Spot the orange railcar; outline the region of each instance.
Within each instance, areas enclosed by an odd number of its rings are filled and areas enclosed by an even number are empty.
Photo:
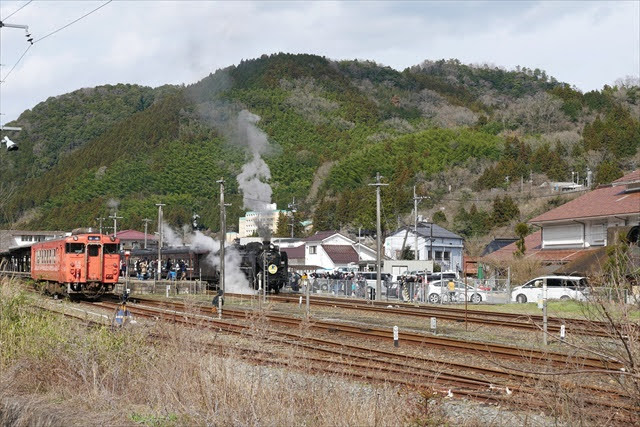
[[[82,294],[88,297],[95,297],[112,290],[118,280],[120,259],[119,250],[119,239],[96,233],[74,235],[60,239],[47,241],[34,244],[31,248],[31,277],[35,280],[43,283],[47,291],[56,294]]]

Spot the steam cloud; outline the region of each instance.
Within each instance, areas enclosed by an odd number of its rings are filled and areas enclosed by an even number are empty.
[[[241,173],[236,177],[240,188],[243,192],[243,201],[244,207],[258,212],[267,210],[268,206],[271,202],[272,190],[268,182],[271,177],[270,171],[268,166],[260,156],[268,150],[268,140],[266,134],[257,128],[256,124],[260,119],[260,117],[246,110],[242,110],[238,115],[236,127],[237,133],[236,139],[246,144],[252,159],[242,167]]]
[[[218,241],[198,231],[191,233],[182,233],[185,236],[184,241],[167,223],[163,223],[163,240],[173,247],[182,246],[189,243],[195,251],[205,250],[209,252],[204,262],[214,267],[219,267],[220,263],[219,251],[220,245]],[[226,292],[246,294],[254,294],[257,292],[250,287],[248,281],[240,268],[241,262],[241,255],[232,247],[225,247],[225,288]]]
[[[260,117],[246,110],[239,110],[237,106],[221,101],[202,103],[198,105],[198,113],[202,119],[222,132],[230,143],[246,148],[248,160],[242,167],[236,179],[243,194],[243,208],[260,213],[270,211],[272,192],[269,182],[271,178],[270,169],[262,157],[270,150],[269,142],[266,134],[255,125],[260,119]],[[270,229],[266,223],[262,224],[257,220],[258,233],[264,238],[270,237]]]

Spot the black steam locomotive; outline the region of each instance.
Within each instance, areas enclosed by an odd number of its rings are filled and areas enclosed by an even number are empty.
[[[229,252],[237,252],[241,258],[240,267],[252,288],[257,290],[263,288],[264,283],[267,291],[278,293],[288,281],[288,260],[286,252],[280,252],[279,247],[266,240],[265,242],[253,242],[246,245],[234,245]],[[168,258],[174,260],[182,259],[189,265],[187,279],[197,279],[208,282],[210,287],[214,289],[218,287],[220,279],[219,265],[214,267],[213,260],[219,255],[206,250],[193,248],[189,246],[166,247],[161,250],[163,269]],[[131,250],[131,264],[137,259],[157,259],[157,251],[145,249]],[[167,272],[163,270],[163,279]]]
[[[266,288],[267,291],[272,291],[277,294],[288,281],[288,260],[287,253],[279,250],[279,247],[274,245],[268,241],[261,242],[253,242],[246,245],[238,245],[236,248],[242,257],[241,268],[250,284],[253,289]]]

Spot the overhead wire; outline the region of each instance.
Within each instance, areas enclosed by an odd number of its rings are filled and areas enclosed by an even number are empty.
[[[114,0],[109,0],[96,8],[67,24],[38,39],[34,41],[28,40],[31,42],[27,48],[22,54],[4,78],[0,75],[0,86],[5,83],[7,79],[11,74],[27,53],[34,44],[39,42],[57,33],[79,21],[97,11],[113,1]],[[30,0],[25,4],[5,18],[5,20],[9,18],[14,15],[25,7],[34,0]]]
[[[40,38],[34,41],[34,44],[39,42],[60,31],[68,27],[86,17],[97,11],[113,1],[114,0],[108,0],[106,2],[94,9],[84,15],[69,23]]]
[[[29,45],[23,53],[10,70],[4,77],[4,78],[0,80],[0,83],[4,83],[9,76],[13,71],[32,46],[32,44],[29,44]]]
[[[23,5],[15,11],[8,16],[3,19],[6,20],[10,18],[10,17],[14,15],[25,7],[30,4],[33,0],[29,0],[26,4]]]
[[[104,3],[96,8],[67,24],[38,39],[32,42],[29,46],[23,53],[13,66],[9,72],[4,78],[0,80],[0,83],[5,83],[7,78],[20,62],[26,54],[32,45],[37,43],[53,35],[77,22],[97,11],[108,4],[114,0],[109,0]],[[11,15],[16,13],[19,9]],[[25,4],[23,7],[27,5]]]

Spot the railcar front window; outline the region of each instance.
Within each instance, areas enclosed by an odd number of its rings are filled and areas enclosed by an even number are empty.
[[[84,253],[85,248],[85,244],[83,243],[67,243],[65,248],[66,252],[67,253],[80,254]]]
[[[89,245],[88,248],[88,255],[91,256],[98,256],[99,254],[99,248],[101,248],[97,245]]]
[[[103,246],[104,250],[104,254],[117,254],[118,252],[118,245],[116,244],[104,244]]]

